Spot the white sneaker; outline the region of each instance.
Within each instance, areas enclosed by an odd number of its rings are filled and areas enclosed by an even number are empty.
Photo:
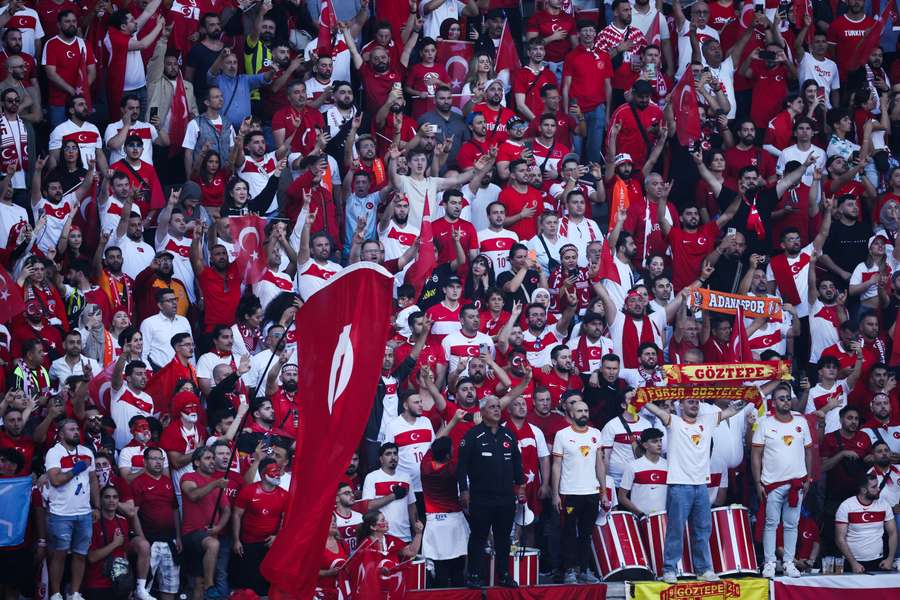
[[[56,593],[52,595],[51,595],[49,599],[50,600],[64,600],[62,595],[60,593]]]
[[[677,578],[675,574],[671,572],[665,572],[662,577],[662,581],[668,584],[675,584],[678,582]]]
[[[793,561],[788,562],[784,563],[783,568],[784,575],[792,578],[796,578],[801,576],[800,572]]]
[[[776,566],[776,562],[773,561],[765,563],[763,567],[761,575],[762,577],[771,579],[775,577]]]
[[[577,574],[575,569],[569,569],[565,571],[563,579],[563,583],[567,585],[572,585],[577,584]]]
[[[719,577],[714,571],[708,570],[702,574],[698,579],[705,582],[716,582],[721,581]]]
[[[137,600],[156,600],[148,591],[147,589],[139,585],[135,589],[134,595]]]
[[[68,596],[68,600],[85,600],[83,596],[78,592],[75,592]]]

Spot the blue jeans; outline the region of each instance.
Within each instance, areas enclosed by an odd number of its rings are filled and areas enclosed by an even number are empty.
[[[222,598],[228,598],[230,595],[230,590],[228,572],[229,574],[229,565],[232,549],[232,537],[228,535],[219,534],[218,538],[220,545],[215,568],[215,576],[214,578],[216,590]]]
[[[67,119],[65,106],[60,106],[48,105],[48,114],[50,122],[51,128],[54,128]]]
[[[711,559],[709,547],[709,538],[712,530],[711,511],[706,485],[669,484],[668,488],[667,505],[667,527],[664,548],[664,573],[677,573],[677,561],[682,559],[684,526],[689,520],[691,528],[690,544],[694,569],[698,575],[711,570]]]
[[[601,104],[593,110],[584,114],[586,122],[587,133],[583,159],[592,162],[604,162],[603,157],[603,145],[606,122],[606,104]],[[610,161],[614,157],[609,157]]]
[[[48,545],[50,550],[59,551],[65,550],[82,556],[87,555],[92,538],[93,529],[92,514],[88,513],[74,516],[58,515],[49,512],[47,518]]]
[[[769,492],[766,499],[766,505],[765,526],[763,536],[764,562],[776,562],[776,533],[779,524],[783,522],[783,545],[784,549],[783,562],[787,563],[792,562],[795,556],[797,537],[797,531],[801,510],[802,496],[796,507],[790,507],[788,500],[790,485],[786,484]]]

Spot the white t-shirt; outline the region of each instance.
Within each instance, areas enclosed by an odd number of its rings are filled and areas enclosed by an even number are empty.
[[[46,224],[42,231],[39,231],[37,236],[34,240],[36,245],[42,252],[47,253],[51,248],[55,248],[60,238],[66,222],[74,207],[77,199],[74,193],[63,195],[58,204],[54,204],[42,197],[35,207],[36,211],[36,217],[46,216]]]
[[[495,276],[510,269],[509,256],[509,252],[513,245],[519,241],[518,235],[514,232],[504,228],[497,232],[487,228],[477,232],[479,252],[489,258],[492,264]]]
[[[550,257],[560,263],[560,258],[559,253],[561,248],[569,242],[567,239],[557,236],[555,241],[543,237],[543,243],[537,235],[526,242],[526,247],[537,255],[537,261],[545,277],[549,277],[550,273],[549,264]]]
[[[735,69],[732,57],[728,55],[722,62],[718,68],[709,67],[711,74],[716,77],[725,89],[725,93],[730,103],[730,111],[727,115],[730,120],[735,118],[737,102],[736,101],[734,87],[734,77]]]
[[[440,27],[444,20],[449,19],[458,19],[465,4],[457,0],[447,0],[430,13],[425,13],[424,9],[429,0],[420,0],[420,12],[424,18],[424,36],[436,39],[440,36]]]
[[[692,54],[691,42],[689,33],[691,23],[686,18],[678,32],[678,51],[679,63],[675,78],[678,82],[691,60]],[[719,40],[719,32],[707,24],[701,29],[697,29],[697,36],[698,42],[702,45],[706,41],[710,39]],[[703,65],[706,66],[706,61],[701,52],[700,58]]]
[[[868,476],[875,476],[881,489],[879,500],[886,502],[889,506],[893,507],[900,503],[900,469],[896,466],[890,464],[889,469],[886,473],[876,472],[874,466],[867,471]],[[888,482],[881,486],[886,475],[888,478]]]
[[[422,492],[420,471],[422,459],[430,447],[434,437],[433,427],[430,420],[426,417],[422,416],[417,417],[413,424],[408,423],[402,415],[396,417],[387,423],[385,434],[385,443],[390,442],[397,444],[399,457],[397,472],[406,476],[411,483],[414,492]]]
[[[239,355],[233,353],[223,357],[211,351],[203,354],[197,361],[196,368],[196,374],[198,378],[209,379],[212,383],[214,368],[220,365],[227,365],[232,364],[236,371],[241,359]]]
[[[152,397],[144,391],[133,391],[127,383],[123,382],[121,387],[117,390],[111,390],[111,416],[116,426],[114,433],[117,449],[121,449],[132,440],[132,436],[129,426],[129,420],[135,416],[149,417],[154,415],[154,406]]]
[[[667,488],[667,461],[661,456],[656,463],[651,462],[646,456],[642,457],[625,464],[619,488],[630,491],[630,499],[643,513],[648,514],[666,510]]]
[[[158,132],[155,126],[146,122],[138,121],[132,124],[127,135],[137,135],[142,138],[143,144],[143,152],[141,156],[141,160],[153,165],[153,144],[156,140],[158,136]],[[106,128],[104,134],[104,143],[108,144],[109,140],[116,136],[123,127],[123,123],[121,119],[114,123],[110,123]],[[109,150],[109,160],[110,164],[116,162],[125,158],[124,145],[117,150]]]
[[[887,502],[879,498],[868,505],[861,504],[855,494],[842,502],[836,512],[835,523],[847,524],[847,532],[846,539],[850,550],[857,561],[868,561],[882,558],[884,523],[894,519],[892,509]]]
[[[119,454],[117,465],[118,469],[127,468],[131,474],[144,470],[144,457],[143,453],[146,447],[136,444],[134,445],[128,445],[122,448]],[[162,452],[163,460],[163,469],[169,469],[167,452]]]
[[[654,7],[648,4],[650,10],[645,14],[640,12],[636,8],[632,10],[632,20],[631,25],[641,31],[649,43],[653,42],[648,36],[650,30],[653,25],[654,18],[658,20],[660,40],[666,40],[670,39],[669,29],[664,15]]]
[[[711,460],[711,465],[721,462],[728,468],[736,468],[744,461],[745,436],[747,425],[747,413],[756,411],[752,405],[748,405],[739,413],[721,421],[716,428],[713,437],[713,446]]]
[[[840,89],[840,79],[837,64],[832,60],[827,57],[820,61],[815,58],[810,52],[805,52],[803,57],[800,61],[798,67],[798,81],[802,82],[811,79],[815,81],[821,87],[825,89],[825,102],[826,108],[832,108],[830,94],[831,91]]]
[[[49,512],[54,515],[65,516],[74,516],[90,514],[91,510],[90,500],[91,496],[90,475],[95,469],[93,452],[85,446],[78,445],[74,451],[69,451],[60,443],[56,443],[47,453],[45,459],[45,467],[48,471],[53,468],[58,468],[63,472],[70,472],[76,461],[86,461],[90,464],[87,469],[74,477],[62,486],[49,485]]]
[[[550,355],[553,347],[563,342],[563,338],[559,334],[555,325],[551,326],[545,326],[544,330],[537,336],[527,329],[523,333],[523,341],[522,346],[526,353],[526,357],[530,365],[535,368],[541,368],[551,364]]]
[[[191,262],[190,255],[190,250],[192,242],[191,237],[184,235],[179,240],[168,234],[157,247],[157,251],[169,251],[173,256],[173,269],[174,277],[178,279],[183,283],[192,304],[196,300],[196,295],[194,283],[195,275]]]
[[[804,411],[807,414],[814,412],[826,405],[832,397],[839,397],[840,401],[837,407],[826,413],[825,420],[825,434],[827,434],[840,429],[840,423],[839,412],[847,403],[847,399],[850,389],[845,378],[835,382],[834,386],[830,388],[826,388],[822,386],[821,382],[809,390],[807,404]]]
[[[416,495],[410,491],[404,498],[392,501],[380,509],[389,523],[388,533],[406,541],[411,541],[411,534],[408,505],[416,503]],[[388,474],[381,468],[368,474],[364,481],[362,492],[362,499],[369,500],[390,494],[395,486],[403,486],[409,490],[411,486],[408,477],[398,471],[393,475]]]
[[[100,208],[101,231],[115,232],[123,216],[122,212],[125,204],[115,196],[109,196],[104,204]],[[140,207],[133,203],[129,212],[135,213],[143,217]],[[130,215],[123,215],[127,219]]]
[[[8,205],[4,203],[0,203],[0,248],[6,248],[11,234],[15,228],[23,228],[28,221],[28,215],[24,208],[13,203]],[[18,229],[16,229],[16,234],[18,233]]]
[[[810,307],[809,318],[811,343],[810,362],[817,363],[823,350],[839,342],[838,329],[835,324],[840,318],[836,316],[834,320],[829,319],[832,313],[837,313],[837,305],[828,306],[824,305],[819,299]]]
[[[136,50],[127,49],[123,86],[123,91],[130,91],[139,89],[146,86],[146,74],[141,50],[135,49]],[[113,50],[109,34],[107,34],[103,41],[106,52],[110,57],[108,65],[111,63],[111,57]],[[136,32],[131,38],[137,40]]]
[[[126,236],[119,238],[113,234],[108,245],[115,245],[121,249],[123,256],[123,262],[122,271],[133,279],[134,279],[146,268],[152,263],[155,253],[152,247],[144,241],[135,241]]]
[[[314,260],[316,259],[309,258],[298,270],[296,276],[296,287],[304,301],[308,300],[312,294],[322,288],[329,279],[340,271],[342,267],[338,264],[328,260],[325,265],[321,265]]]
[[[859,285],[867,282],[873,279],[878,279],[880,274],[880,268],[877,264],[871,267],[864,261],[857,264],[852,273],[849,281],[849,285]],[[864,290],[860,296],[860,300],[865,300],[875,298],[878,294],[879,284],[875,284]]]
[[[592,373],[600,368],[603,356],[614,352],[614,347],[611,339],[605,336],[600,336],[596,342],[592,342],[590,339],[585,337],[585,343],[588,356],[586,358],[589,371],[582,371],[582,373]],[[567,345],[573,353],[577,351],[582,339],[581,335],[576,337],[571,337]]]
[[[408,223],[417,228],[421,226],[424,210],[424,206],[426,195],[429,201],[429,213],[433,221],[436,217],[439,197],[438,192],[439,186],[444,187],[446,179],[435,177],[428,177],[420,181],[414,180],[409,176],[398,176],[399,184],[397,191],[401,196],[405,195],[409,202],[409,210]]]
[[[766,485],[808,476],[805,460],[805,449],[813,444],[806,418],[793,415],[787,423],[772,415],[762,417],[753,434],[752,443],[755,447],[763,446],[761,482]]]
[[[596,460],[602,460],[602,456],[596,454],[602,450],[601,439],[601,433],[598,429],[588,426],[584,432],[578,432],[571,426],[556,433],[552,452],[553,456],[561,458],[561,474],[559,488],[559,495],[589,495],[598,493],[600,485],[596,473]]]
[[[885,427],[881,426],[876,428],[869,426],[862,428],[862,431],[868,435],[872,444],[883,440],[888,446],[892,452],[896,453],[900,452],[900,425],[891,424]]]
[[[601,432],[601,442],[604,453],[611,449],[611,454],[607,466],[609,475],[618,481],[623,475],[626,465],[635,460],[632,442],[639,442],[641,433],[652,426],[647,420],[639,417],[637,421],[633,423],[624,422],[619,418],[615,418],[606,423]],[[625,424],[630,428],[630,433],[626,431]]]
[[[669,435],[668,448],[668,462],[669,472],[667,484],[706,485],[710,480],[710,445],[719,417],[719,412],[699,413],[694,423],[689,423],[677,415],[671,415],[667,430]]]
[[[73,140],[78,144],[82,160],[82,166],[87,169],[89,165],[89,161],[95,158],[97,150],[102,150],[103,143],[98,129],[91,122],[84,122],[80,127],[68,118],[54,128],[49,137],[48,147],[49,151],[61,149],[64,141]]]
[[[196,149],[196,143],[199,136],[199,127],[197,117],[189,121],[186,127],[185,134],[183,140],[182,147],[186,149],[199,151],[201,149]],[[224,122],[221,116],[210,120],[214,127],[219,130],[223,127],[227,127],[229,140],[233,145],[234,139],[234,131],[230,124]]]
[[[667,318],[665,312],[658,311],[649,314],[649,324],[653,329],[654,341],[659,348],[663,347],[663,332],[665,332],[667,325]],[[614,347],[619,349],[623,348],[623,339],[625,320],[632,318],[621,311],[616,314],[614,321],[610,326],[609,336],[613,341]],[[644,320],[634,321],[637,339],[641,339]]]
[[[477,192],[473,192],[469,184],[463,186],[461,190],[464,199],[469,202],[471,211],[471,218],[470,220],[477,231],[488,228],[490,224],[486,211],[487,208],[490,204],[498,199],[501,190],[496,184],[490,184],[485,187],[479,187]]]
[[[809,314],[809,278],[810,258],[814,249],[812,243],[804,246],[795,257],[786,257],[787,264],[790,268],[793,275],[794,284],[801,302],[796,307],[798,316],[802,318]],[[766,279],[771,282],[776,281],[774,272],[770,262],[766,269]],[[783,297],[784,290],[779,290]]]
[[[483,345],[489,347],[489,352],[492,357],[495,355],[495,350],[494,343],[491,337],[484,333],[479,331],[474,336],[470,337],[466,335],[460,330],[448,334],[442,339],[441,344],[445,358],[448,362],[448,368],[451,373],[455,370],[461,358],[466,357],[476,357],[480,355],[480,347]]]
[[[385,249],[385,260],[393,260],[398,258],[404,254],[414,243],[420,232],[418,228],[411,225],[408,220],[403,226],[398,224],[392,219],[385,230],[379,232],[379,237]]]
[[[26,7],[20,5],[18,9],[12,15],[4,28],[16,28],[21,32],[22,38],[22,52],[37,58],[36,49],[36,41],[43,38],[45,35],[39,15],[34,9]],[[8,4],[0,9],[0,14],[7,12],[9,8]]]
[[[824,149],[812,144],[808,150],[801,150],[795,144],[785,148],[779,157],[776,166],[776,173],[780,176],[784,174],[784,169],[786,164],[791,161],[796,161],[803,164],[811,153],[815,155],[815,162],[808,167],[801,178],[801,182],[808,186],[813,186],[813,174],[817,169],[823,173],[825,169],[826,155]]]
[[[260,160],[256,160],[249,155],[245,154],[243,163],[237,172],[237,176],[248,184],[249,194],[251,198],[255,198],[264,190],[277,167],[278,162],[275,152],[267,152]]]

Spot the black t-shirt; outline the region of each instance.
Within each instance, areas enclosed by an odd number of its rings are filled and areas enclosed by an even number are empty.
[[[209,69],[219,56],[219,52],[213,51],[208,48],[202,43],[198,42],[191,47],[187,57],[187,65],[195,69],[192,83],[195,97],[199,105],[202,106],[204,97],[209,87],[207,80],[207,73]]]
[[[531,300],[531,296],[535,290],[540,287],[540,275],[537,271],[529,269],[526,274],[518,290],[514,293],[504,292],[504,310],[511,311],[513,306],[513,302],[521,302],[523,309]],[[514,279],[515,274],[510,271],[506,271],[498,276],[496,283],[498,288],[502,289],[504,285]]]
[[[444,298],[443,289],[449,277],[457,273],[452,269],[451,263],[447,262],[436,266],[433,270],[431,275],[426,281],[423,287],[419,300],[417,304],[422,311],[426,311],[430,307],[440,303]]]
[[[829,256],[835,264],[848,273],[852,273],[856,266],[868,257],[868,241],[872,233],[872,224],[856,222],[848,226],[839,221],[833,221],[823,249],[823,254]]]
[[[728,293],[736,293],[741,280],[746,274],[749,267],[745,258],[746,254],[736,258],[723,255],[715,265],[715,269],[708,282],[710,289]]]
[[[747,225],[750,214],[750,206],[747,202],[743,201],[734,217],[727,223],[726,228],[734,228],[745,236],[747,244],[747,248],[750,253],[771,253],[772,248],[771,237],[771,215],[779,200],[775,187],[765,187],[758,190],[755,196],[756,208],[765,229],[765,234],[762,240],[758,237],[754,228]],[[723,186],[717,199],[720,209],[723,213],[732,204],[739,194],[736,190]]]

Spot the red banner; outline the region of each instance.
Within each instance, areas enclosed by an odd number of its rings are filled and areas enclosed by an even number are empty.
[[[796,579],[778,578],[774,583],[772,600],[846,600],[850,598],[870,597],[895,598],[900,587],[900,575],[894,573],[853,575],[845,574],[834,576],[806,576]]]
[[[334,494],[365,427],[379,378],[392,307],[392,276],[381,267],[368,263],[357,263],[339,273],[308,299],[296,316],[296,330],[302,333],[298,342],[299,363],[302,367],[298,391],[302,398],[292,479],[291,497],[283,526],[261,566],[261,571],[283,597],[312,598],[318,570],[309,566],[319,564],[327,535],[334,506]]]

